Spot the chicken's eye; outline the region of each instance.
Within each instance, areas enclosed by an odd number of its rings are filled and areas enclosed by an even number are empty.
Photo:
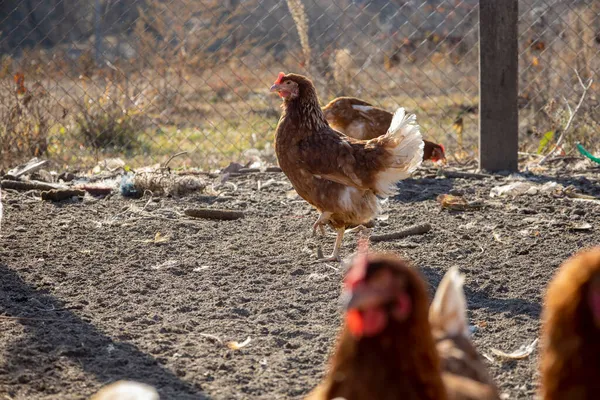
[[[284,84],[287,85],[291,84],[291,81],[285,81]]]

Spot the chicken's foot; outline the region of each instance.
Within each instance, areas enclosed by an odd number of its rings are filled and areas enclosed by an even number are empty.
[[[332,255],[326,258],[320,259],[321,262],[341,261],[340,255],[340,251],[345,231],[344,227],[336,229],[337,233],[337,234]]]
[[[345,233],[361,233],[365,236],[369,236],[373,229],[374,228],[368,228],[365,226],[361,224],[345,231]]]

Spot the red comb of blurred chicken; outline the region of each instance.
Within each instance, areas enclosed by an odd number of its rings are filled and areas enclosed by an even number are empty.
[[[356,139],[365,140],[376,138],[386,133],[394,115],[383,109],[374,106],[362,100],[351,97],[339,97],[328,103],[323,109],[325,117],[332,128],[347,135]],[[434,162],[441,161],[446,162],[445,151],[443,145],[424,140],[424,146],[423,161],[430,160]]]
[[[600,246],[590,250],[580,252],[565,262],[549,285],[546,294],[542,319],[543,323],[541,345],[541,393],[544,400],[596,399],[600,394]]]
[[[307,400],[327,400],[339,397],[348,400],[387,400],[446,399],[446,393],[441,379],[440,362],[427,318],[428,306],[428,295],[425,283],[417,271],[398,258],[390,255],[372,254],[358,256],[345,279],[346,311],[345,321],[331,363],[331,367],[322,384],[310,393]]]
[[[494,383],[477,351],[470,340],[466,313],[467,307],[463,286],[464,279],[456,267],[452,267],[445,275],[437,290],[429,311],[429,320],[442,362],[443,376],[444,383],[448,392],[448,398],[452,400],[498,400],[499,396]]]
[[[380,208],[378,197],[390,196],[394,191],[397,181],[407,178],[422,163],[423,141],[414,115],[406,115],[402,107],[396,112],[385,134],[369,141],[357,140],[344,135],[329,126],[320,107],[315,88],[310,80],[303,76],[295,74],[280,75],[270,91],[277,92],[283,100],[283,114],[277,126],[275,148],[279,165],[299,195],[322,213],[313,227],[313,231],[325,225],[331,226],[338,232],[331,260],[338,260],[345,227],[369,223],[377,214]]]

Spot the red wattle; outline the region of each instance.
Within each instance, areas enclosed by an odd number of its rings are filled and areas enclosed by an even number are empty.
[[[361,337],[364,331],[364,327],[363,318],[359,310],[349,310],[346,314],[346,324],[348,328],[353,335],[357,337]]]
[[[363,327],[364,336],[373,336],[378,334],[384,329],[387,324],[387,316],[385,312],[379,308],[375,308],[373,309],[369,309],[363,312],[363,321],[364,329]]]

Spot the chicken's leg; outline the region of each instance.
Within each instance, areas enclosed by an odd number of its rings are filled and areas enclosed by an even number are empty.
[[[324,236],[325,236],[325,232],[324,225],[328,223],[329,219],[332,214],[331,212],[322,212],[316,222],[314,223],[312,228],[313,236],[315,236],[317,228],[319,229],[320,233]]]
[[[339,255],[344,235],[345,231],[344,227],[336,229],[337,233],[336,240],[334,246],[333,252],[331,256],[326,258],[320,259],[319,261],[327,262],[330,261],[340,261],[340,257]]]

